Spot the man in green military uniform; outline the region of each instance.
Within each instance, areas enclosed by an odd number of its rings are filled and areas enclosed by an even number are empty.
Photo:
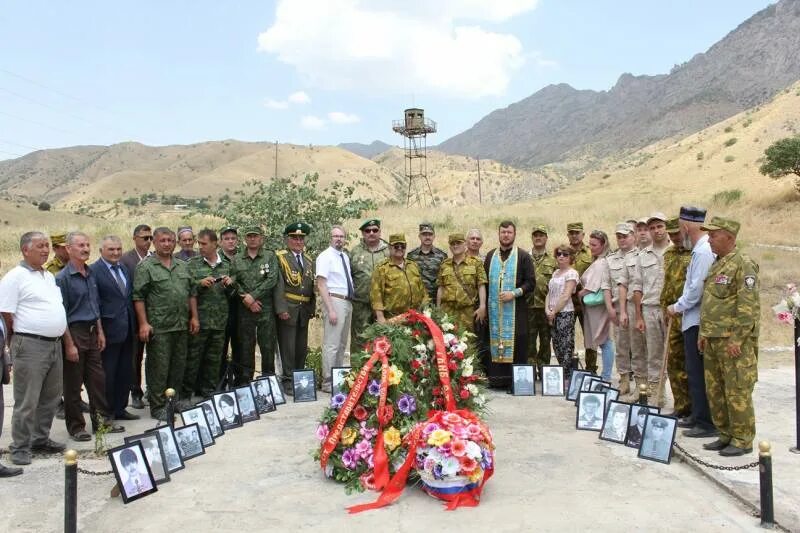
[[[486,318],[486,287],[488,279],[482,262],[479,258],[468,256],[464,234],[460,233],[450,234],[448,240],[452,257],[444,260],[439,270],[437,282],[437,305],[450,315],[459,326],[460,330],[475,331],[475,324],[483,323]]]
[[[415,261],[418,266],[430,300],[435,302],[437,291],[437,281],[439,269],[442,263],[447,257],[447,253],[440,249],[434,246],[435,233],[433,224],[428,222],[424,222],[419,225],[419,232],[420,246],[408,252],[407,259]]]
[[[237,354],[240,346],[236,339],[238,338],[236,330],[238,320],[239,298],[233,290],[228,297],[228,305],[227,322],[225,330],[225,336],[221,352],[221,358],[219,368],[219,378],[224,377],[227,372],[229,346],[233,354]],[[220,258],[230,266],[233,260],[239,251],[239,237],[237,228],[233,226],[227,225],[221,229],[219,233],[220,245],[219,252]],[[233,355],[234,359],[239,356]]]
[[[274,374],[275,339],[276,337],[273,294],[279,278],[278,265],[275,253],[263,248],[263,231],[258,225],[244,228],[245,240],[245,247],[232,261],[230,271],[239,299],[237,332],[239,336],[239,352],[234,351],[232,361],[235,385],[243,385],[252,380],[255,368],[255,347],[257,342],[261,355],[261,374]]]
[[[59,233],[50,235],[51,244],[54,254],[52,258],[43,265],[44,269],[55,275],[63,269],[69,261],[69,257],[66,246],[66,233]]]
[[[751,452],[756,430],[752,394],[757,377],[757,348],[760,312],[758,266],[752,259],[741,253],[736,244],[740,223],[721,217],[713,217],[710,223],[704,224],[701,229],[709,232],[710,249],[718,256],[706,276],[700,314],[700,335],[698,346],[704,354],[706,390],[713,423],[720,433],[716,441],[704,445],[705,449],[718,451],[722,456],[740,456]]]
[[[542,365],[550,365],[551,353],[551,333],[545,310],[545,303],[548,292],[549,282],[553,274],[558,268],[555,258],[546,251],[548,237],[547,228],[543,225],[536,225],[532,230],[531,234],[533,247],[531,253],[535,271],[535,289],[525,297],[530,312],[528,316],[530,343],[529,354],[537,368],[538,379],[542,379]]]
[[[674,217],[666,221],[666,230],[673,245],[665,251],[663,256],[664,268],[664,282],[660,299],[663,315],[668,316],[667,308],[681,296],[686,279],[686,272],[691,259],[691,251],[683,247],[678,218]],[[685,353],[681,319],[681,315],[674,315],[671,320],[671,325],[668,333],[668,348],[667,373],[673,397],[673,411],[670,415],[680,418],[691,415],[691,404],[688,391],[688,375],[685,369]]]
[[[298,221],[287,226],[284,231],[287,248],[276,252],[280,273],[275,291],[275,311],[279,319],[278,326],[278,338],[283,374],[282,378],[285,383],[291,383],[292,371],[305,368],[305,363],[308,350],[308,325],[315,312],[314,283],[315,279],[314,262],[304,251],[305,245],[305,238],[311,231],[310,225]]]
[[[585,271],[592,263],[592,258],[590,250],[583,241],[584,235],[584,227],[583,222],[574,222],[567,225],[568,242],[575,253],[573,267],[581,277]],[[582,287],[579,283],[572,298],[575,311],[575,316],[581,326],[581,331],[583,331],[583,321],[582,304],[581,299],[577,296]],[[594,349],[586,349],[585,354],[585,369],[592,372],[597,372],[597,351]]]
[[[203,397],[209,396],[216,389],[228,316],[228,295],[232,293],[229,262],[223,259],[217,249],[218,239],[215,231],[203,228],[197,235],[199,254],[189,259],[188,268],[192,278],[192,290],[190,300],[190,306],[199,320],[199,333],[190,338],[182,391],[182,397],[189,399],[193,394]]]
[[[417,263],[405,259],[406,241],[405,234],[392,234],[389,240],[391,251],[391,256],[377,265],[372,277],[370,293],[370,299],[378,322],[383,323],[388,319],[403,313],[411,309],[418,309],[429,300]]]
[[[164,392],[168,387],[180,392],[182,388],[187,352],[187,331],[196,334],[198,330],[198,320],[190,307],[191,277],[186,263],[172,257],[176,241],[174,232],[163,226],[153,231],[156,254],[145,259],[137,266],[133,289],[133,299],[137,317],[140,341],[147,343],[147,356],[145,362],[145,372],[151,416],[159,420],[166,420]]]
[[[362,239],[349,253],[354,290],[353,308],[351,322],[351,328],[350,349],[351,353],[359,349],[361,344],[359,337],[367,326],[375,320],[370,300],[371,279],[374,270],[378,263],[389,257],[389,248],[387,244],[381,237],[381,220],[372,218],[363,222],[359,228],[362,234]]]

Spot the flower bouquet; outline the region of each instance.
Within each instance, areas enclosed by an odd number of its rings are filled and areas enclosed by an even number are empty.
[[[794,283],[788,283],[784,290],[784,296],[778,304],[772,307],[773,312],[779,322],[787,324],[793,324],[795,320],[800,320],[800,295]]]

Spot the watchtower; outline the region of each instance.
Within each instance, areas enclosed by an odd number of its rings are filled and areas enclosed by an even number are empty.
[[[437,127],[435,122],[425,118],[423,109],[417,108],[409,108],[404,111],[404,119],[393,121],[392,128],[394,132],[398,133],[404,137],[405,166],[405,175],[408,182],[407,207],[414,205],[425,207],[429,205],[436,206],[427,175],[427,135],[436,132]]]

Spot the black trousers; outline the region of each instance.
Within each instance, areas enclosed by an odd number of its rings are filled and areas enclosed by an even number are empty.
[[[133,340],[129,337],[126,341],[107,345],[102,354],[102,362],[105,373],[105,387],[108,406],[114,416],[120,416],[128,406],[128,396],[131,389],[133,377]]]
[[[688,387],[692,410],[691,415],[694,419],[697,426],[707,429],[714,427],[711,418],[705,384],[703,355],[699,353],[698,346],[699,326],[693,326],[683,331],[685,358],[685,369],[688,375]]]

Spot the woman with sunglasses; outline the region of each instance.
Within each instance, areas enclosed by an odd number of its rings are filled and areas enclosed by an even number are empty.
[[[610,335],[611,315],[613,308],[611,293],[607,278],[609,274],[609,268],[605,257],[609,254],[609,242],[606,233],[600,230],[595,230],[590,233],[589,246],[592,257],[592,264],[586,269],[581,277],[582,288],[578,294],[583,303],[583,324],[584,344],[586,349],[595,349],[600,347],[602,354],[602,364],[601,379],[610,381],[614,358],[614,346]]]
[[[567,243],[555,247],[554,254],[558,268],[549,280],[546,304],[546,314],[548,322],[552,329],[551,336],[556,357],[560,365],[569,370],[570,360],[574,351],[574,339],[575,311],[571,296],[575,292],[579,277],[578,273],[572,266],[574,262],[574,251]]]
[[[389,258],[378,264],[372,276],[370,292],[370,300],[378,322],[383,324],[388,319],[401,314],[411,309],[418,309],[429,300],[418,266],[414,261],[406,260],[406,239],[404,234],[394,234],[389,237],[390,253]]]

